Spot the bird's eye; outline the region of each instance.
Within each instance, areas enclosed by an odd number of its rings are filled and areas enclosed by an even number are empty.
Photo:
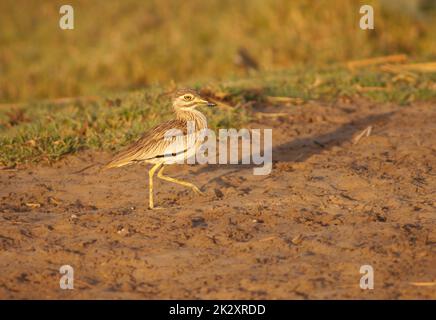
[[[185,95],[183,98],[185,99],[183,100],[190,101],[194,98],[193,97],[192,95]]]

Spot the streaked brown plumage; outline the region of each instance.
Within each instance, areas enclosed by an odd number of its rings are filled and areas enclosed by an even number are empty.
[[[187,132],[187,123],[178,119],[174,119],[160,124],[144,134],[140,139],[118,154],[105,166],[109,168],[119,167],[139,162],[148,162],[153,163],[165,155],[163,151],[174,141],[164,139],[165,133],[172,129],[181,130],[186,136]]]
[[[176,115],[176,119],[165,122],[155,127],[143,134],[143,136],[130,146],[118,154],[107,164],[105,168],[114,168],[137,163],[150,163],[155,165],[149,170],[149,207],[154,209],[153,196],[153,176],[156,170],[160,168],[157,176],[164,180],[180,184],[189,187],[196,193],[202,192],[193,184],[172,178],[163,175],[163,169],[165,164],[173,163],[181,159],[185,159],[193,155],[202,141],[199,132],[207,127],[207,121],[205,116],[195,108],[202,105],[212,106],[213,104],[201,98],[196,91],[189,89],[182,89],[177,91],[173,95],[173,108]],[[191,132],[188,128],[189,125],[194,126],[195,131]]]

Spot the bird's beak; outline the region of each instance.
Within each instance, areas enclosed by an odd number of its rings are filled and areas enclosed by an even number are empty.
[[[199,100],[198,102],[203,105],[207,105],[208,107],[212,107],[216,106],[216,104],[208,101],[206,100]]]

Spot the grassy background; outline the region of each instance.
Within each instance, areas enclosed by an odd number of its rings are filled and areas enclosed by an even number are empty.
[[[1,0],[0,8],[0,102],[32,101],[44,98],[84,95],[142,88],[150,84],[198,80],[220,79],[245,73],[235,63],[235,55],[242,46],[257,60],[261,69],[267,71],[306,65],[323,65],[347,60],[393,53],[406,53],[414,60],[432,60],[436,54],[436,18],[433,0],[335,0],[323,1],[301,0],[296,1],[282,0],[146,0],[71,0],[67,2],[75,8],[75,29],[67,31],[59,29],[59,8],[66,1],[48,0]],[[375,12],[375,30],[365,31],[359,29],[359,9],[362,4],[373,4]]]

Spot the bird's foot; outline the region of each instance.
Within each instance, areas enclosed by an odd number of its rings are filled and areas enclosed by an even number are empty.
[[[160,210],[165,209],[167,208],[158,206],[157,207],[153,206],[154,207],[149,206],[149,210]]]
[[[192,187],[193,192],[199,195],[205,196],[205,193],[201,191],[198,187],[194,186],[195,187]]]

